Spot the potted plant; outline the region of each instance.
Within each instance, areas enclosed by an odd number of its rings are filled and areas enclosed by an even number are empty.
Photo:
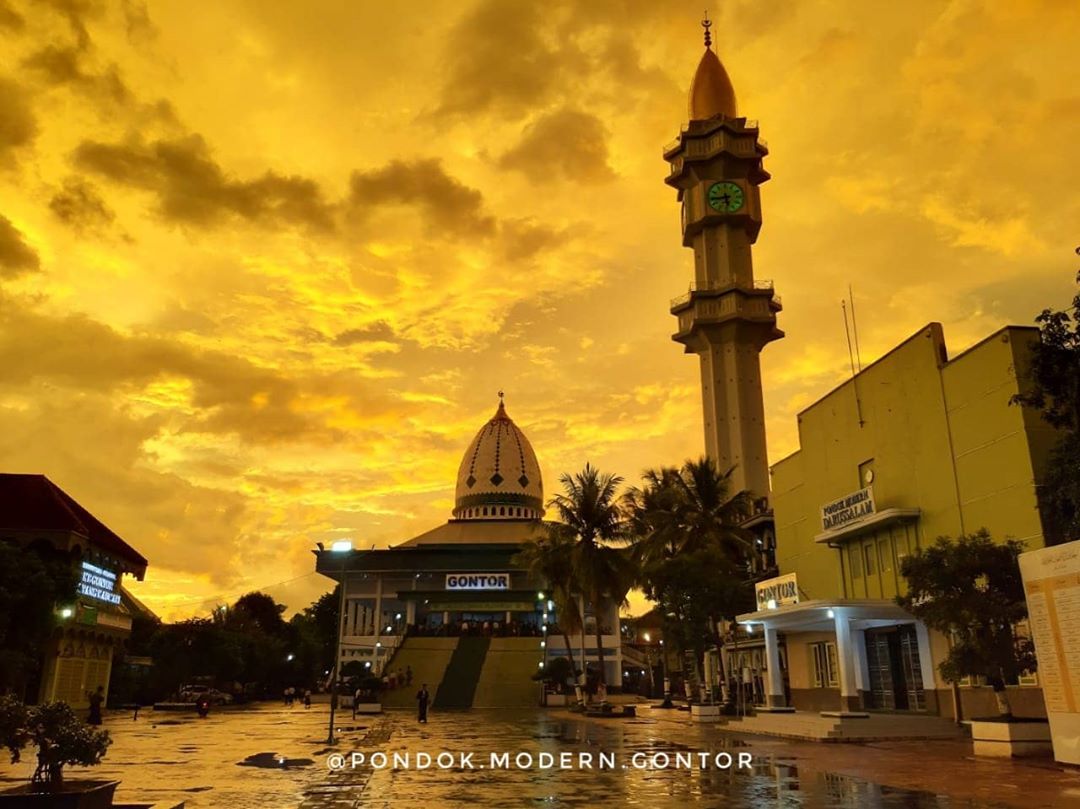
[[[532,679],[544,683],[544,697],[546,705],[552,707],[564,707],[567,703],[565,688],[566,681],[574,676],[574,671],[571,661],[564,657],[556,657],[547,662],[546,667],[540,669],[532,675]]]
[[[30,743],[37,747],[37,764],[29,784],[0,792],[0,806],[4,809],[105,809],[112,806],[117,781],[64,781],[63,768],[67,765],[93,766],[99,764],[111,742],[107,731],[97,730],[83,723],[68,704],[59,701],[28,707],[11,695],[0,696],[0,743],[10,751],[12,763],[19,762],[22,749]]]
[[[901,570],[908,583],[908,595],[897,598],[898,603],[930,627],[953,639],[947,656],[938,668],[946,682],[957,683],[964,677],[984,678],[993,690],[998,715],[970,720],[975,755],[1008,757],[1040,754],[1050,751],[1049,725],[1046,719],[1014,717],[1008,696],[1007,682],[1015,682],[1022,672],[1035,670],[1036,661],[1030,640],[1017,638],[1013,627],[1028,616],[1018,559],[1024,545],[1014,540],[996,544],[984,528],[976,533],[956,539],[939,538],[935,544],[904,559]]]

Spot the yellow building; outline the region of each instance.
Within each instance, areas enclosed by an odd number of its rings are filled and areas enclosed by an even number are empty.
[[[1034,549],[1045,545],[1037,495],[1044,462],[1056,436],[1035,411],[1009,402],[1020,389],[1039,330],[1028,327],[1006,327],[950,359],[940,324],[931,323],[798,415],[800,449],[772,466],[772,493],[780,577],[795,586],[758,588],[765,596],[756,612],[739,616],[739,623],[765,641],[765,697],[769,706],[854,712],[869,709],[921,711],[953,715],[952,690],[936,670],[946,651],[946,640],[903,611],[893,599],[905,589],[899,570],[903,557],[943,536],[956,536],[986,527],[996,539],[1014,538]],[[1043,715],[1042,697],[1032,677],[1010,697],[1017,714]],[[964,716],[994,712],[990,691],[975,684],[960,689]]]

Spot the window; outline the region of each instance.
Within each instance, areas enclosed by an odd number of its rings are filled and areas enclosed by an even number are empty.
[[[863,544],[863,553],[865,557],[865,568],[867,576],[875,574],[876,570],[875,556],[876,546],[873,540]]]
[[[814,686],[818,688],[831,687],[838,687],[838,661],[835,643],[831,642],[810,643],[813,666]]]
[[[862,578],[863,572],[862,557],[859,546],[853,544],[849,546],[849,553],[852,575],[853,579],[858,579]]]
[[[886,539],[878,540],[878,547],[881,570],[883,572],[891,572],[893,567],[892,562],[892,557],[890,541]]]

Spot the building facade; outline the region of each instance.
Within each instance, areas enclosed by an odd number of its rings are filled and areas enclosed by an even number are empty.
[[[24,697],[41,701],[64,701],[77,708],[87,707],[89,693],[102,685],[107,696],[114,658],[131,632],[132,607],[121,585],[124,574],[143,579],[148,563],[144,557],[44,475],[0,474],[0,542],[8,542],[61,558],[73,566],[78,583],[76,597],[69,603],[56,604],[56,629],[43,652],[40,671]]]
[[[426,639],[473,637],[529,639],[515,642],[516,658],[523,658],[522,645],[532,650],[526,675],[549,659],[569,654],[545,582],[534,580],[512,560],[526,543],[544,534],[543,488],[539,464],[529,441],[508,415],[501,399],[495,415],[480,429],[464,453],[457,476],[455,504],[450,521],[386,549],[336,551],[324,548],[316,552],[318,572],[344,584],[344,604],[339,659],[342,667],[353,661],[379,674],[409,638],[415,647]],[[596,621],[600,625],[607,683],[621,684],[622,666],[618,611],[613,604],[597,618],[584,603],[585,633],[568,636],[578,667],[583,656],[592,668],[599,664],[595,633]],[[468,676],[485,676],[481,670]],[[443,647],[429,641],[432,649]]]
[[[996,540],[1017,539],[1033,550],[1045,544],[1038,494],[1044,465],[1056,436],[1035,410],[1009,402],[1022,388],[1038,329],[1006,326],[957,356],[949,357],[941,325],[933,322],[798,415],[800,449],[772,466],[773,506],[776,523],[778,565],[786,586],[760,583],[758,611],[738,617],[747,641],[761,646],[766,703],[815,710],[901,710],[953,715],[953,692],[936,671],[947,650],[947,641],[902,610],[894,601],[906,588],[899,568],[904,557],[944,536],[954,537],[986,528]],[[1010,698],[1018,714],[1042,715],[1042,702],[1034,676],[1014,685],[1018,693]],[[994,713],[990,690],[970,683],[959,690],[963,714]]]

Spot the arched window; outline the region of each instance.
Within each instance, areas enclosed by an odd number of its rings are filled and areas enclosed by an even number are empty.
[[[484,507],[483,510],[483,516],[487,516],[488,509],[486,508],[488,507]]]
[[[499,514],[500,512],[500,516],[505,516],[505,507],[500,507]]]

